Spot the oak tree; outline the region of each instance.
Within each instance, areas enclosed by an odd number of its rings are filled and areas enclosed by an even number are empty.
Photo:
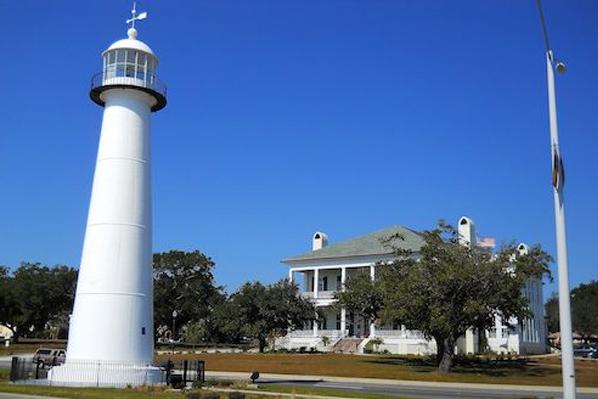
[[[529,277],[540,277],[549,272],[548,265],[552,258],[538,246],[531,247],[527,254],[520,254],[515,245],[505,245],[495,255],[480,247],[462,245],[459,241],[459,233],[452,227],[442,222],[434,230],[421,232],[424,243],[418,253],[395,249],[396,260],[379,268],[384,302],[383,316],[385,320],[401,324],[411,330],[418,330],[429,338],[434,338],[437,346],[437,362],[440,372],[449,372],[452,366],[456,341],[470,329],[484,330],[492,327],[496,316],[501,316],[505,321],[514,316],[521,320],[530,315],[527,301],[521,292]]]

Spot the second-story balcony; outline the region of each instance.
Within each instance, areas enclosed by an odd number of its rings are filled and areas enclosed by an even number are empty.
[[[317,299],[333,299],[334,295],[336,291],[330,290],[326,290],[328,291],[318,291],[317,295]],[[312,291],[301,292],[301,296],[305,298],[311,299],[315,299],[315,296],[313,291]]]

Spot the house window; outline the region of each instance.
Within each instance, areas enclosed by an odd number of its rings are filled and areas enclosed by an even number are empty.
[[[328,289],[328,278],[325,276],[319,280],[319,284],[318,289],[321,291],[327,291]]]
[[[336,330],[340,330],[341,328],[341,315],[342,314],[338,313],[336,315]]]
[[[337,275],[336,278],[336,289],[339,290],[342,288],[342,282],[341,275]]]

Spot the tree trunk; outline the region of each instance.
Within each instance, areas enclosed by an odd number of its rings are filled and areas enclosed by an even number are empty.
[[[478,341],[478,353],[484,353],[488,352],[489,349],[488,342],[484,329],[477,329]]]
[[[264,351],[266,344],[266,339],[262,337],[260,337],[258,338],[259,344],[259,351],[260,353],[264,353]]]
[[[450,373],[453,361],[455,346],[455,342],[452,338],[436,337],[437,349],[437,359],[438,371],[441,373]]]

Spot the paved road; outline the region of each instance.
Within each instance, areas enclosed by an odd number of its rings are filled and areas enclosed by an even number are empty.
[[[549,391],[505,390],[470,388],[451,388],[441,387],[437,388],[422,386],[402,386],[378,384],[342,383],[334,383],[333,382],[295,382],[290,384],[294,386],[311,386],[325,388],[331,388],[348,391],[357,392],[379,393],[393,395],[415,399],[509,399],[549,398],[552,399],[562,398],[561,394]],[[578,394],[577,399],[591,399],[598,398],[598,394]]]
[[[256,381],[260,384],[281,384],[299,386],[310,386],[343,390],[354,392],[380,393],[418,399],[524,399],[536,398],[541,399],[563,398],[558,387],[519,386],[505,385],[477,384],[443,383],[366,379],[308,376],[293,376],[265,373]],[[205,373],[208,378],[233,379],[248,379],[249,373],[209,372]],[[577,399],[598,399],[598,389],[580,388],[578,392]]]

